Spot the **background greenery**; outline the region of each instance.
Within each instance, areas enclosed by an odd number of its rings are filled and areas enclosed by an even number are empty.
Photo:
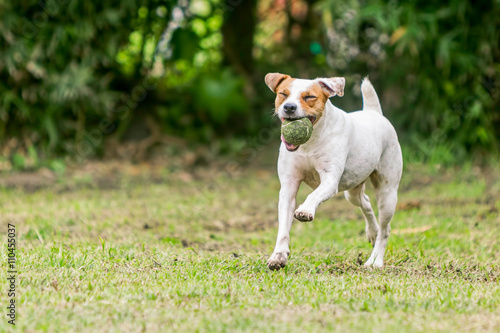
[[[3,161],[19,168],[35,167],[44,160],[79,161],[88,157],[113,155],[114,147],[110,142],[120,145],[153,137],[149,146],[170,141],[157,138],[181,137],[192,143],[216,144],[220,152],[244,149],[246,137],[257,135],[262,128],[277,127],[272,115],[273,96],[262,81],[268,71],[279,71],[306,78],[343,75],[347,78],[347,94],[333,102],[346,110],[360,109],[359,83],[362,77],[369,75],[381,97],[384,112],[396,126],[406,150],[406,159],[455,163],[473,156],[484,156],[497,152],[500,133],[499,88],[500,51],[499,47],[500,1],[444,1],[430,3],[426,1],[298,0],[235,0],[231,1],[205,0],[183,1],[136,0],[88,2],[78,0],[22,1],[0,0],[0,141]]]

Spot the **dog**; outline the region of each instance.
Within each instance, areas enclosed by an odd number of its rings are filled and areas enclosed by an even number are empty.
[[[347,113],[333,105],[329,99],[334,96],[344,96],[345,77],[319,78],[313,80],[297,79],[285,74],[277,73],[268,73],[265,78],[265,83],[276,94],[275,105],[275,113],[281,120],[308,117],[313,124],[312,136],[307,142],[299,146],[288,143],[282,136],[277,169],[280,183],[278,211],[279,228],[275,248],[267,263],[270,270],[277,270],[286,266],[290,251],[290,230],[294,218],[302,222],[312,222],[319,205],[342,190],[347,200],[362,211],[366,224],[366,235],[373,248],[371,255],[364,265],[368,267],[382,267],[390,230],[390,222],[395,212],[399,185],[403,166],[402,154],[396,131],[390,122],[384,117],[376,91],[370,81],[366,77],[361,84],[363,107],[361,111]],[[371,206],[369,197],[365,193],[365,184],[369,178],[375,190],[379,214],[379,224]],[[295,210],[297,192],[302,181],[314,190]]]

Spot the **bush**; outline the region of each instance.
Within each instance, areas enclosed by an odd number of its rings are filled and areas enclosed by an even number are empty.
[[[332,0],[290,2],[291,9],[280,2],[260,2],[255,15],[261,20],[255,27],[246,27],[255,23],[248,15],[254,15],[255,0],[231,7],[218,0],[200,0],[192,2],[149,0],[103,1],[99,3],[61,0],[9,2],[0,0],[0,139],[4,155],[21,168],[32,166],[47,156],[55,157],[78,151],[87,136],[105,123],[118,140],[123,140],[130,128],[145,123],[136,119],[146,116],[157,121],[162,131],[196,141],[208,142],[233,135],[242,136],[256,134],[260,128],[269,126],[272,98],[262,79],[267,71],[281,71],[297,76],[345,75],[350,86],[358,85],[361,77],[369,73],[381,96],[384,112],[396,126],[402,142],[413,149],[413,156],[431,159],[459,160],[474,152],[486,153],[497,150],[500,133],[499,83],[500,57],[498,24],[500,19],[498,1],[467,2],[456,0],[436,3],[414,0],[402,2],[390,0],[349,0],[341,2]],[[334,102],[348,110],[356,109],[351,104],[360,102],[359,96],[348,94]],[[155,87],[142,94],[145,80],[154,79]],[[240,34],[254,35],[254,45],[241,41]],[[87,156],[100,149],[98,144],[89,146]]]
[[[402,2],[390,0],[338,2],[327,0],[321,5],[328,10],[327,28],[330,36],[330,63],[348,72],[369,72],[373,80],[382,86],[384,111],[389,113],[395,121],[402,139],[417,148],[424,140],[427,147],[447,147],[455,154],[464,155],[460,152],[491,152],[497,149],[500,135],[499,86],[500,55],[498,26],[500,19],[498,2],[490,1],[471,2],[456,0],[434,3],[416,0]]]
[[[153,26],[148,16],[156,16],[152,11],[154,1],[129,0],[125,1],[114,1],[110,0],[98,2],[58,0],[43,2],[33,1],[0,1],[0,59],[0,139],[3,143],[9,138],[16,138],[19,146],[36,145],[40,151],[48,153],[66,152],[83,139],[84,129],[96,124],[117,102],[121,94],[128,90],[125,83],[134,81],[133,75],[140,76],[145,63],[143,53],[148,38],[161,34],[161,26]],[[142,31],[138,54],[132,53],[127,62],[133,73],[126,76],[126,69],[117,60],[119,53],[133,43],[129,41],[134,30]]]

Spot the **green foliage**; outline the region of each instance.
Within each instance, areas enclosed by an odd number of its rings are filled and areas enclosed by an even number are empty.
[[[69,150],[82,139],[83,130],[99,121],[104,113],[113,106],[122,92],[120,84],[128,73],[116,59],[124,51],[130,56],[127,62],[132,74],[138,76],[141,70],[151,62],[152,53],[163,24],[151,24],[151,18],[158,16],[152,12],[160,4],[171,4],[171,2],[148,0],[104,1],[98,3],[79,1],[52,1],[47,2],[29,1],[0,3],[0,59],[0,116],[0,140],[14,137],[32,142],[28,146],[35,145],[43,151],[48,152]]]
[[[379,89],[390,101],[382,99],[382,103],[391,106],[383,110],[396,120],[402,138],[407,142],[436,147],[445,145],[455,154],[465,151],[491,151],[498,148],[500,114],[498,112],[500,97],[498,92],[500,63],[499,33],[500,7],[498,1],[482,1],[478,3],[456,0],[430,4],[424,1],[407,1],[379,0],[375,1],[350,1],[340,4],[336,1],[324,1],[324,6],[329,9],[330,29],[334,29],[338,43],[331,51],[338,51],[333,55],[335,64],[340,65],[348,72],[370,72],[372,79],[382,85]]]
[[[278,2],[259,2],[256,11],[257,27],[237,26],[252,7],[248,3],[236,5],[216,0],[199,0],[187,2],[148,0],[105,1],[94,3],[80,1],[31,1],[0,1],[0,140],[6,157],[19,168],[37,167],[48,156],[62,156],[81,150],[87,132],[99,129],[103,121],[118,129],[114,134],[119,141],[127,130],[141,124],[134,119],[147,116],[158,120],[163,132],[206,142],[234,135],[241,137],[258,134],[258,130],[270,125],[271,95],[261,81],[266,72],[281,71],[300,77],[342,75],[348,77],[348,85],[358,85],[362,76],[369,74],[380,94],[385,113],[396,126],[401,140],[413,150],[406,154],[412,159],[455,163],[474,152],[487,153],[497,150],[500,136],[499,87],[500,56],[498,27],[500,14],[498,1],[467,2],[456,0],[432,4],[419,0],[401,2],[392,0],[307,1],[307,5],[294,2],[288,10]],[[345,110],[355,110],[360,103],[359,96],[348,94],[334,101]],[[253,54],[244,60],[239,50],[249,45],[238,37],[245,31],[254,34]],[[154,79],[158,84],[143,97],[137,97],[145,78]],[[102,148],[101,142],[88,147],[90,155]]]
[[[199,44],[200,40],[197,34],[191,30],[183,29],[177,29],[173,34],[171,41],[172,45],[172,59],[174,60],[185,59],[191,62],[199,49]]]
[[[233,75],[228,69],[223,71],[205,75],[199,77],[196,84],[193,88],[192,94],[196,95],[195,104],[198,110],[205,110],[210,120],[215,124],[221,124],[225,123],[231,118],[241,117],[244,111],[248,110],[248,103],[246,103],[242,88],[244,83],[242,79]]]

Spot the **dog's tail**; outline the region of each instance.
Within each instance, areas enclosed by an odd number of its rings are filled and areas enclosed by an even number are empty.
[[[371,110],[379,112],[379,113],[383,115],[380,103],[376,92],[373,86],[369,80],[367,76],[362,82],[361,87],[362,96],[363,100],[363,110]]]

